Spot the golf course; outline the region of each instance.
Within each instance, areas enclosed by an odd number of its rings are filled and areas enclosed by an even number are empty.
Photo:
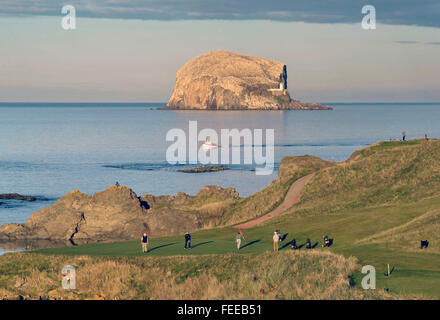
[[[184,249],[184,235],[178,235],[150,238],[147,253],[142,253],[140,239],[125,241],[87,244],[0,255],[0,295],[46,296],[70,299],[347,299],[440,299],[440,246],[438,234],[440,223],[440,140],[415,139],[408,141],[384,141],[357,151],[344,162],[334,163],[310,156],[284,158],[281,164],[278,178],[269,186],[253,195],[228,204],[221,222],[214,227],[191,232],[191,249]],[[61,268],[65,265],[75,265],[77,278],[77,289],[69,292],[60,288]],[[363,290],[361,268],[366,265],[374,266],[376,270],[376,290]],[[274,253],[272,235],[277,228],[285,238],[279,245],[280,250]],[[239,224],[244,236],[239,251],[236,246],[235,239]],[[309,177],[296,192],[291,191],[294,183],[304,177]],[[323,235],[327,235],[333,241],[330,247],[323,248]],[[420,249],[420,240],[429,240],[428,248]],[[292,251],[290,243],[294,238],[299,248]],[[313,249],[306,249],[305,243],[310,238]],[[386,276],[389,264],[391,273]]]

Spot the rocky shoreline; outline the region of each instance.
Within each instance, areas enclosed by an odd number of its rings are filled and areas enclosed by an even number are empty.
[[[127,187],[118,185],[110,186],[106,190],[90,195],[75,190],[63,196],[51,205],[33,213],[26,223],[11,223],[0,226],[0,247],[8,244],[14,248],[21,247],[31,248],[51,245],[57,243],[76,245],[77,244],[128,240],[137,239],[143,232],[147,232],[149,236],[156,237],[181,234],[197,230],[232,224],[231,214],[235,216],[235,210],[249,211],[247,205],[256,214],[265,211],[278,202],[283,193],[273,194],[273,190],[280,190],[291,175],[296,173],[296,169],[286,171],[292,161],[299,164],[294,168],[300,168],[305,164],[309,165],[315,161],[309,157],[291,157],[281,162],[278,179],[273,181],[267,188],[250,197],[241,198],[234,187],[224,188],[213,185],[204,186],[196,195],[189,195],[181,191],[176,195],[166,195],[158,196],[147,194],[138,196],[133,190]],[[255,204],[260,208],[255,210]],[[220,166],[215,166],[218,171]],[[236,219],[241,219],[239,214]],[[204,170],[209,169],[207,165]]]
[[[193,196],[181,192],[174,196],[154,196],[149,194],[137,196],[135,192],[126,186],[111,186],[104,191],[98,192],[92,195],[88,195],[75,190],[63,196],[51,206],[45,207],[34,213],[24,224],[12,223],[0,226],[0,242],[16,242],[20,240],[42,240],[70,242],[72,244],[92,242],[129,240],[136,238],[145,231],[151,236],[161,236],[177,234],[217,225],[221,219],[226,206],[240,197],[233,187],[225,189],[217,186],[207,186],[202,188],[197,195]]]
[[[329,106],[324,105],[317,103],[305,103],[297,101],[293,101],[288,107],[267,108],[261,107],[263,108],[239,108],[241,107],[236,108],[232,107],[227,109],[198,109],[190,107],[158,107],[157,110],[172,110],[191,111],[195,110],[200,111],[205,111],[209,112],[216,111],[271,111],[297,111],[301,110],[318,111],[329,111],[334,109]]]

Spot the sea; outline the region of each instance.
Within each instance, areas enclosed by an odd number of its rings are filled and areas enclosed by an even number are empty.
[[[408,139],[419,137],[440,137],[440,103],[323,103],[333,107],[332,111],[192,111],[160,110],[166,103],[0,103],[0,193],[17,193],[37,197],[36,201],[0,200],[0,225],[7,223],[24,223],[32,213],[52,204],[64,194],[76,189],[88,194],[104,190],[117,182],[131,188],[139,195],[149,193],[154,195],[175,194],[181,191],[194,195],[205,185],[218,185],[222,187],[234,187],[242,197],[247,196],[263,188],[276,178],[280,160],[286,156],[314,155],[327,160],[344,161],[356,150],[381,140],[400,139],[404,130]],[[197,166],[197,164],[169,164],[165,155],[172,142],[165,139],[171,129],[179,129],[188,134],[189,121],[197,121],[197,130],[212,129],[220,134],[222,129],[250,129],[253,133],[257,129],[263,129],[263,135],[269,129],[274,129],[274,172],[268,175],[256,175],[255,164],[244,164],[244,143],[239,146],[241,153],[240,163],[229,166],[230,170],[202,173],[185,173],[178,170]]]

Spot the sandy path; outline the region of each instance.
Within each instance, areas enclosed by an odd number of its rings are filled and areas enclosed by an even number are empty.
[[[234,226],[234,228],[241,229],[248,229],[253,227],[269,219],[282,213],[298,202],[300,199],[301,192],[304,187],[308,181],[312,178],[313,174],[310,174],[299,179],[293,183],[289,189],[285,198],[281,204],[272,211],[263,216],[239,225]]]

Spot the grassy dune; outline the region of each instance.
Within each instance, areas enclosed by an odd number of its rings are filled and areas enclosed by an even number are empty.
[[[53,256],[34,254],[9,254],[7,259],[0,259],[0,296],[12,297],[20,295],[30,298],[48,297],[59,299],[394,299],[398,296],[380,291],[366,291],[353,287],[351,275],[360,268],[356,260],[327,252],[310,252],[310,253],[286,251],[276,255],[266,253],[255,255],[224,254],[220,255],[130,258],[126,257]],[[77,290],[65,290],[60,287],[61,276],[60,271],[64,265],[72,265],[76,267],[77,283]]]
[[[355,152],[349,159],[336,165],[320,171],[306,187],[303,194],[300,208],[295,208],[296,214],[308,215],[313,214],[330,214],[342,209],[374,207],[380,204],[396,205],[402,203],[407,203],[440,195],[440,140],[434,140],[426,141],[421,139],[404,142],[383,142]]]

